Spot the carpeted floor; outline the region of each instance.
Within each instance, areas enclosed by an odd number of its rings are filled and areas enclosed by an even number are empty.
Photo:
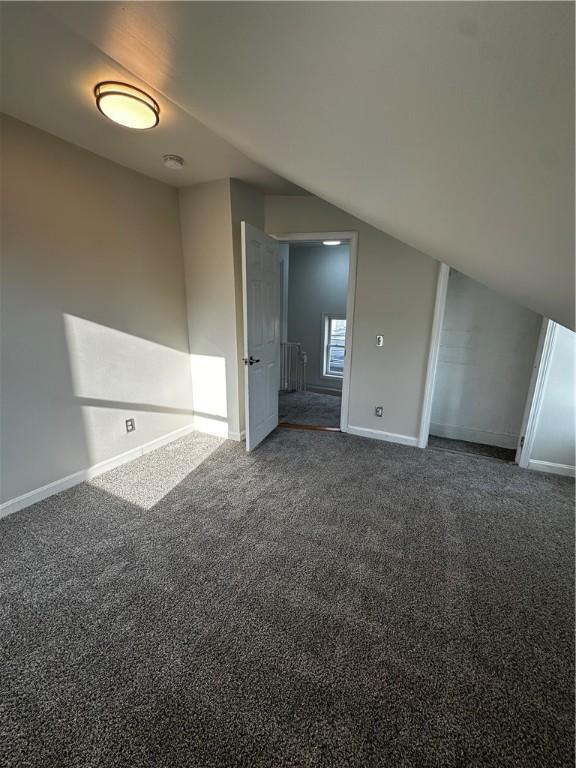
[[[340,427],[341,396],[336,395],[322,394],[311,392],[294,392],[290,393],[279,393],[279,415],[280,421],[296,424],[314,425],[334,427]]]
[[[132,768],[388,768],[479,767],[549,768],[573,766],[573,482],[566,478],[525,471],[503,463],[400,446],[341,434],[279,430],[249,456],[241,445],[195,434],[0,521],[2,661],[0,763],[15,768],[127,767]]]
[[[516,449],[511,449],[472,442],[429,435],[428,447],[435,449],[468,454],[510,462],[514,462],[516,453]]]

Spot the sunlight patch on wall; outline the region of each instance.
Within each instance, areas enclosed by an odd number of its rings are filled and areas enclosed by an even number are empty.
[[[194,412],[200,416],[208,416],[226,419],[228,415],[227,406],[226,381],[226,363],[224,357],[192,354],[191,359],[193,406]]]
[[[74,386],[74,393],[77,397],[118,402],[149,404],[160,407],[190,409],[192,392],[187,353],[72,315],[64,314],[64,319]]]
[[[188,353],[70,314],[63,314],[75,405],[81,412],[89,461],[94,464],[129,451],[190,424],[192,420],[192,387]],[[127,432],[126,419],[135,419],[135,431]]]

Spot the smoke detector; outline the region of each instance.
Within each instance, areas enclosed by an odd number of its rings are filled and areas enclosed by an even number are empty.
[[[163,156],[163,163],[165,167],[171,170],[181,170],[184,165],[184,159],[180,156],[173,154],[167,154]]]

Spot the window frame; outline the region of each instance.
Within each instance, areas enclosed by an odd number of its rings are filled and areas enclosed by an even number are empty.
[[[320,373],[321,377],[326,379],[343,381],[344,377],[346,352],[347,325],[342,345],[330,344],[330,335],[331,321],[336,320],[346,321],[346,315],[342,314],[322,313],[322,334],[321,363],[321,369]],[[344,359],[343,370],[341,374],[329,373],[329,359],[330,361],[329,351],[330,347],[341,347],[344,351]]]

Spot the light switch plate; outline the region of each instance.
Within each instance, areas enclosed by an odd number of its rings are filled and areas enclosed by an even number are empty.
[[[376,346],[379,347],[383,347],[383,335],[377,335],[376,338]]]

